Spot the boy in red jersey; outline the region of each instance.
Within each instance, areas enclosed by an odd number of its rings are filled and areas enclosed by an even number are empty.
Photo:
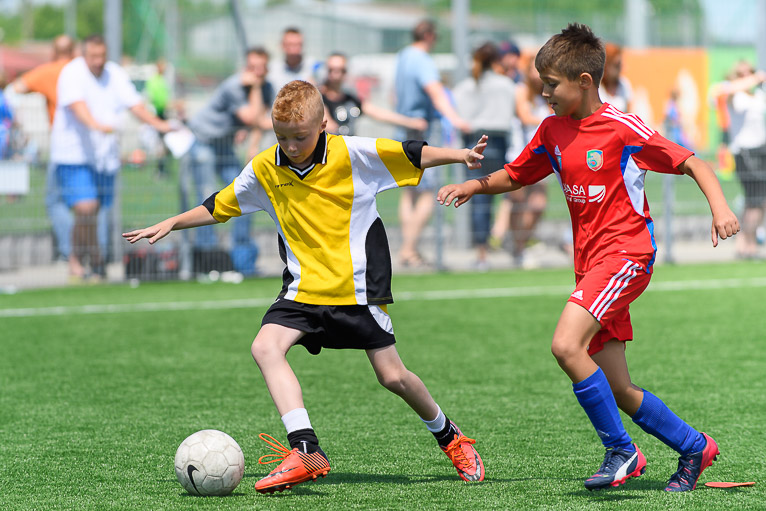
[[[534,62],[545,85],[542,94],[557,115],[546,118],[516,161],[483,178],[441,187],[437,199],[444,205],[462,205],[476,193],[505,193],[537,182],[553,172],[561,184],[571,216],[574,236],[576,287],[565,306],[553,336],[552,351],[562,369],[573,381],[573,390],[607,450],[601,468],[584,482],[589,490],[621,485],[628,479],[643,474],[647,462],[625,430],[617,408],[625,411],[640,427],[680,453],[678,468],[664,490],[674,492],[693,490],[702,471],[713,462],[719,450],[713,438],[698,432],[675,415],[660,399],[631,382],[625,358],[625,341],[633,339],[628,305],[642,293],[649,283],[656,250],[652,222],[643,187],[646,170],[672,174],[687,174],[695,180],[709,203],[713,217],[711,236],[713,245],[739,232],[739,222],[728,206],[712,169],[686,149],[668,141],[634,115],[623,113],[600,100],[598,88],[604,68],[605,51],[602,43],[586,25],[572,24],[544,44]]]

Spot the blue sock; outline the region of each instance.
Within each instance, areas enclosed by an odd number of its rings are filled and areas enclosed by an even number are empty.
[[[658,398],[647,390],[643,390],[643,397],[642,404],[632,418],[635,423],[648,433],[654,436],[682,455],[697,452],[703,449],[706,441],[703,435],[683,421]]]
[[[594,373],[584,380],[573,384],[573,390],[580,404],[584,409],[591,422],[595,428],[604,446],[608,448],[617,447],[633,452],[635,450],[630,437],[625,430],[615,400],[608,382],[602,370],[598,368]]]

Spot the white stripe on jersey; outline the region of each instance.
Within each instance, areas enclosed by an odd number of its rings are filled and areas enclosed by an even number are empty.
[[[609,113],[618,116],[627,120],[633,124],[637,128],[650,136],[654,134],[656,130],[654,130],[644,123],[637,115],[630,113],[624,113],[610,105],[605,111]]]
[[[623,113],[613,107],[609,106],[601,115],[613,119],[626,125],[643,138],[648,140],[655,132],[638,119],[635,115]]]
[[[349,223],[349,242],[352,262],[356,301],[360,304],[367,303],[367,288],[366,273],[367,265],[366,238],[371,226],[379,217],[376,206],[375,197],[379,190],[397,187],[397,183],[377,153],[376,139],[361,137],[349,137],[343,136],[348,151],[354,190],[354,194]]]
[[[630,269],[629,275],[623,278],[622,285],[618,288],[613,296],[608,302],[604,304],[603,308],[598,312],[599,320],[603,315],[607,311],[614,301],[618,299],[622,291],[626,288],[629,283],[637,274],[638,265]]]
[[[635,212],[641,216],[646,217],[644,210],[645,196],[645,182],[646,170],[640,169],[631,155],[627,160],[622,176],[631,203]]]
[[[599,321],[603,315],[611,304],[618,298],[621,292],[627,285],[631,279],[637,275],[636,270],[641,266],[633,261],[627,261],[620,271],[611,278],[608,284],[599,295],[588,310]]]

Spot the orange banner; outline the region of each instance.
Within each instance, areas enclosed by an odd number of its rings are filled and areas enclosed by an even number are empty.
[[[622,74],[632,83],[633,97],[630,109],[637,114],[649,125],[662,133],[666,109],[672,92],[677,91],[677,104],[684,133],[691,143],[691,150],[701,150],[707,147],[707,117],[709,107],[707,97],[708,71],[708,57],[705,49],[669,48],[654,48],[640,51],[624,48]]]

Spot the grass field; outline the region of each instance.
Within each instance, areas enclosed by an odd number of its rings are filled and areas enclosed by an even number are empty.
[[[666,494],[661,490],[676,467],[676,454],[625,418],[627,428],[648,458],[647,473],[620,489],[591,493],[583,489],[582,480],[599,467],[604,451],[548,348],[558,314],[572,287],[571,273],[565,270],[396,277],[394,286],[397,303],[390,307],[403,361],[425,381],[439,404],[476,442],[486,464],[486,482],[464,485],[421,422],[402,401],[379,386],[363,353],[329,350],[314,358],[298,347],[288,356],[303,386],[310,417],[334,466],[328,478],[272,497],[255,493],[253,484],[274,466],[258,466],[257,458],[268,451],[257,435],[265,431],[284,441],[284,430],[248,350],[263,313],[280,286],[275,279],[250,280],[240,284],[167,283],[30,291],[0,298],[0,508],[4,510],[371,509],[547,509],[728,510],[765,509],[766,467],[761,451],[766,410],[766,353],[763,334],[766,295],[766,263],[659,267],[650,288],[632,307],[636,339],[627,349],[634,382],[655,392],[684,419],[718,439],[722,455],[699,481],[757,481],[756,487],[725,490],[704,488],[687,494]],[[186,436],[205,427],[224,430],[238,440],[246,457],[245,479],[230,497],[190,497],[177,482],[172,466],[176,448]]]

